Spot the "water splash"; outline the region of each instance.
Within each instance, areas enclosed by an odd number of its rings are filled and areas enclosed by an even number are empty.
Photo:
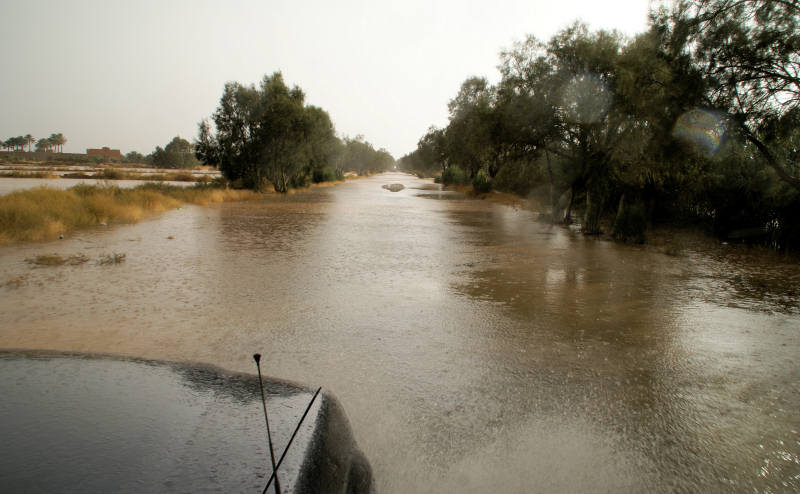
[[[676,121],[672,134],[675,138],[683,141],[691,145],[706,156],[711,157],[716,154],[724,142],[725,134],[725,123],[723,118],[719,113],[706,109],[696,108],[682,114]]]

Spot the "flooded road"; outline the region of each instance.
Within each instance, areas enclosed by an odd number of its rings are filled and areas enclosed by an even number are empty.
[[[796,262],[731,248],[712,251],[688,249],[673,257],[654,249],[600,241],[537,222],[534,213],[484,201],[466,199],[406,175],[384,175],[263,201],[183,208],[139,224],[81,232],[58,242],[0,247],[0,347],[96,351],[207,362],[233,370],[252,372],[251,355],[259,350],[266,374],[332,390],[344,405],[359,445],[373,465],[379,492],[643,492],[708,491],[787,492],[800,490],[800,268]],[[123,264],[32,267],[24,259],[51,252],[66,256],[81,253],[93,260],[113,252],[127,255]],[[398,181],[406,189],[393,193],[380,186]]]

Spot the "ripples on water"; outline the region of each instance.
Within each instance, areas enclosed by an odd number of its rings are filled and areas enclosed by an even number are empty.
[[[248,372],[252,352],[264,353],[266,373],[332,389],[347,409],[359,444],[371,460],[381,492],[530,492],[621,491],[648,492],[754,490],[775,492],[800,489],[800,373],[798,368],[800,270],[797,263],[730,247],[720,253],[693,250],[674,258],[651,249],[612,244],[537,222],[533,213],[460,196],[409,176],[391,174],[258,202],[184,208],[140,224],[82,233],[60,242],[0,248],[0,346],[101,351],[202,361]],[[124,265],[29,268],[24,258],[51,252],[62,254],[126,253]],[[380,186],[397,181],[408,188],[393,194]]]

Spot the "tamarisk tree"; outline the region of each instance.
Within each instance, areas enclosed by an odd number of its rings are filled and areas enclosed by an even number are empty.
[[[796,0],[678,0],[671,11],[663,10],[654,13],[652,23],[667,36],[666,51],[688,53],[705,78],[709,88],[707,99],[708,106],[726,111],[733,129],[754,146],[781,180],[800,191],[800,166],[797,159],[798,126],[800,126],[800,3]]]
[[[212,116],[213,126],[207,121],[200,122],[198,140],[195,146],[196,157],[206,164],[218,167],[227,179],[234,181],[240,180],[244,186],[260,191],[269,182],[277,192],[285,193],[297,177],[306,172],[310,162],[317,166],[325,166],[326,155],[324,142],[336,139],[330,118],[326,112],[318,108],[304,105],[305,94],[298,86],[288,88],[280,71],[269,76],[265,76],[258,87],[232,82],[226,84],[218,107]]]

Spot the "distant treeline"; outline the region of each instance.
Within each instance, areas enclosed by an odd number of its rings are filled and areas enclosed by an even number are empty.
[[[345,170],[353,170],[360,174],[382,172],[394,166],[395,159],[384,149],[376,150],[361,137],[340,139],[336,136],[333,124],[327,112],[318,107],[305,104],[305,95],[299,87],[287,88],[280,71],[269,76],[265,76],[258,86],[231,82],[225,85],[219,106],[212,116],[210,124],[206,119],[200,123],[198,141],[195,146],[195,155],[205,164],[218,167],[226,178],[248,188],[260,190],[270,185],[278,192],[287,192],[290,188],[303,186],[310,183],[343,179]]]
[[[780,249],[800,248],[800,60],[800,7],[797,2],[706,0],[681,1],[651,12],[649,30],[628,40],[617,32],[589,31],[584,24],[572,24],[544,42],[531,36],[500,54],[500,82],[493,86],[480,76],[466,80],[448,106],[450,118],[446,128],[432,128],[420,139],[417,149],[399,160],[401,168],[427,175],[441,174],[443,183],[472,183],[477,191],[496,189],[534,196],[546,205],[552,221],[569,223],[579,213],[584,233],[599,234],[602,224],[610,225],[616,238],[642,242],[646,228],[654,223],[703,223],[724,237],[748,237]]]
[[[132,151],[124,155],[122,161],[128,163],[139,163],[148,165],[159,168],[193,168],[202,164],[195,157],[193,153],[195,147],[187,140],[176,136],[163,148],[156,146],[155,150],[147,155]]]
[[[28,152],[31,152],[33,144],[35,143],[35,151],[40,152],[62,152],[63,146],[67,141],[62,133],[52,133],[49,137],[35,138],[30,134],[22,136],[11,137],[5,140],[0,142],[0,147],[9,151],[20,151],[24,152],[26,147]]]
[[[193,154],[193,145],[188,141],[176,136],[163,148],[157,146],[154,151],[146,156],[134,150],[122,156],[122,162],[131,163],[145,164],[160,168],[192,168],[201,164]],[[62,154],[63,146],[67,141],[62,133],[53,133],[49,137],[35,138],[30,134],[23,136],[12,137],[0,142],[0,147],[12,152],[31,152],[35,142],[35,151],[39,153],[55,153]],[[53,156],[53,161],[73,161],[93,163],[108,161],[108,158],[101,156],[88,156],[71,152],[68,156]],[[15,156],[15,158],[24,160],[25,156]]]

